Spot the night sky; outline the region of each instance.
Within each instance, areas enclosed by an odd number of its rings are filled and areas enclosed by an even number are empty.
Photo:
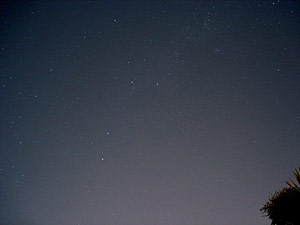
[[[284,181],[292,176],[292,170],[300,165],[300,2],[294,1],[141,1],[1,1],[0,6],[0,113],[1,118],[0,167],[0,224],[20,225],[266,225],[272,222],[259,211],[268,198],[269,194],[285,186]]]

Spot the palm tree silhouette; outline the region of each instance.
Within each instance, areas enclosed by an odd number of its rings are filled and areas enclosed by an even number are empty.
[[[295,169],[293,173],[296,180],[295,182],[291,180],[285,182],[289,185],[289,187],[285,187],[281,190],[276,192],[269,197],[269,199],[264,206],[260,210],[269,217],[272,221],[271,225],[300,225],[300,206],[299,208],[300,202],[300,166],[299,169]]]

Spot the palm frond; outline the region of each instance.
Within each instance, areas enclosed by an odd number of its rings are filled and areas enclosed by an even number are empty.
[[[299,186],[300,184],[300,166],[297,172],[297,169],[295,169],[295,171],[293,173],[296,180]]]
[[[287,181],[286,182],[290,187],[295,189],[299,191],[300,191],[300,166],[298,170],[296,168],[294,172],[293,170],[293,172],[294,177],[296,181],[295,183],[292,179],[290,179]]]

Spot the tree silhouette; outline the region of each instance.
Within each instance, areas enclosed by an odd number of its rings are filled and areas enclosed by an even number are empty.
[[[260,210],[268,216],[272,221],[271,225],[300,225],[300,166],[297,172],[297,168],[293,173],[296,180],[295,182],[291,180],[285,182],[290,186],[284,188],[281,190],[276,192],[270,196],[268,202]]]

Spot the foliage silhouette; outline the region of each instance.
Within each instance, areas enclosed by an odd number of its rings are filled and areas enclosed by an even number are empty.
[[[285,187],[281,190],[276,192],[270,196],[268,202],[260,210],[268,216],[272,221],[271,225],[300,225],[300,166],[297,172],[297,168],[293,173],[296,180],[295,182],[291,180],[285,182],[289,185],[289,187]]]

